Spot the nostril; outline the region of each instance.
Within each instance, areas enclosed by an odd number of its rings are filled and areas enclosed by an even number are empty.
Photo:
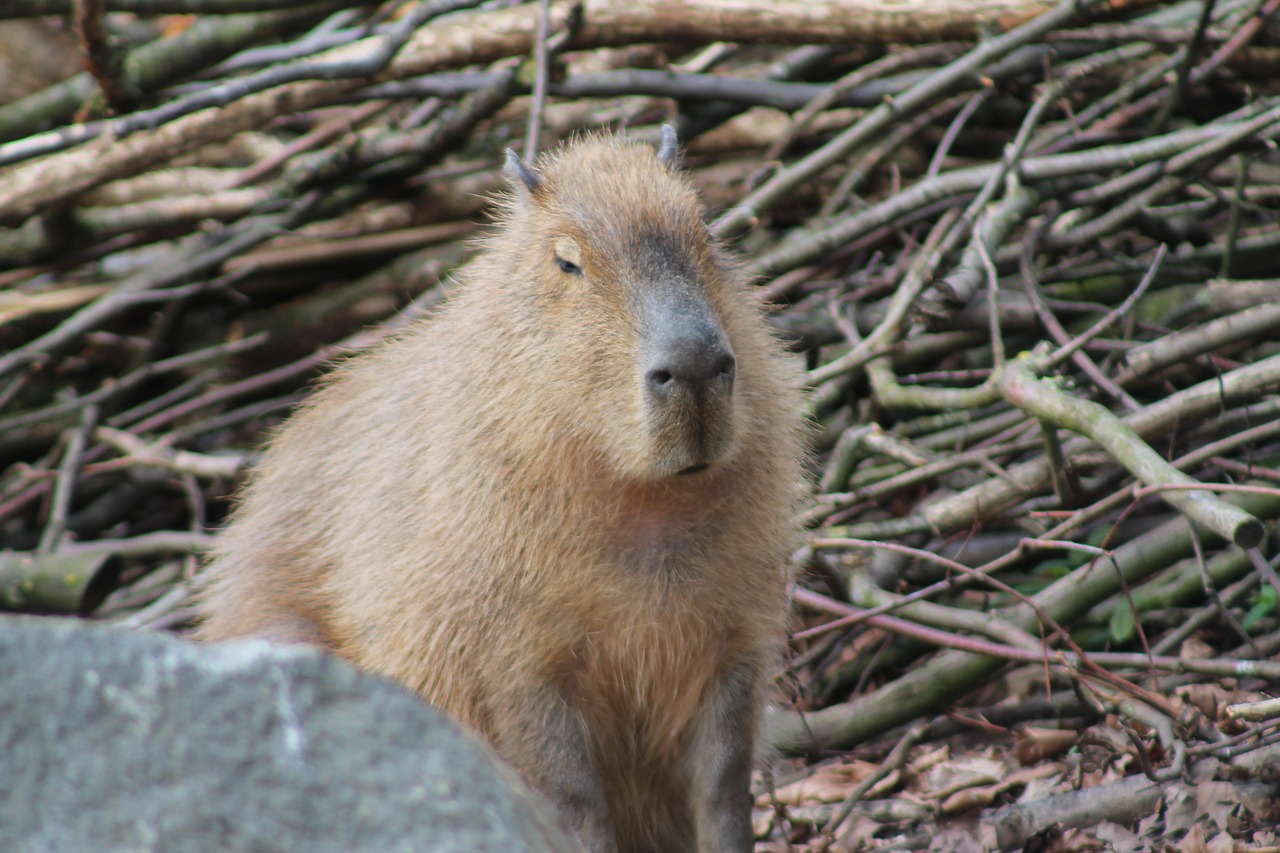
[[[722,380],[733,380],[736,370],[736,359],[731,355],[725,355],[720,364],[719,375]]]
[[[646,378],[650,387],[656,390],[661,390],[666,388],[674,379],[673,374],[667,370],[659,368],[649,371]]]

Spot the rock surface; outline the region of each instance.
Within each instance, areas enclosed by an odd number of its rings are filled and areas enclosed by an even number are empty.
[[[253,642],[202,648],[169,636],[129,633],[66,620],[0,617],[0,838],[6,851],[163,851],[169,853],[220,851],[564,851],[576,849],[558,828],[550,807],[528,789],[477,739],[389,682],[361,673],[315,651]]]

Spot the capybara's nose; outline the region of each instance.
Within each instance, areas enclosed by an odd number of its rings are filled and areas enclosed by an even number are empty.
[[[666,399],[682,391],[700,398],[709,392],[726,392],[731,390],[736,369],[736,361],[723,333],[717,325],[702,321],[679,323],[656,336],[645,375],[648,391],[658,399]]]

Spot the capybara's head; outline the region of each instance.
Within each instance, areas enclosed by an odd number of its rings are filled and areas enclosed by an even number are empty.
[[[502,247],[519,255],[522,280],[535,282],[539,291],[524,303],[535,315],[522,324],[544,344],[538,350],[555,353],[556,365],[537,378],[550,405],[572,405],[574,431],[619,477],[648,480],[695,475],[724,461],[736,448],[735,386],[750,379],[741,375],[731,328],[746,296],[710,240],[699,197],[678,169],[675,135],[666,128],[661,148],[604,136],[582,139],[530,165],[509,153],[508,171],[515,189],[507,234],[523,242]]]

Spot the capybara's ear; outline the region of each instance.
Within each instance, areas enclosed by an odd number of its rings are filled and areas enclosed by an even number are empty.
[[[505,171],[512,182],[521,192],[536,193],[540,188],[542,180],[535,170],[518,154],[512,148],[507,148]]]
[[[657,155],[659,162],[671,169],[679,167],[680,155],[679,144],[675,128],[669,124],[663,124],[661,134],[661,140],[658,148]]]

